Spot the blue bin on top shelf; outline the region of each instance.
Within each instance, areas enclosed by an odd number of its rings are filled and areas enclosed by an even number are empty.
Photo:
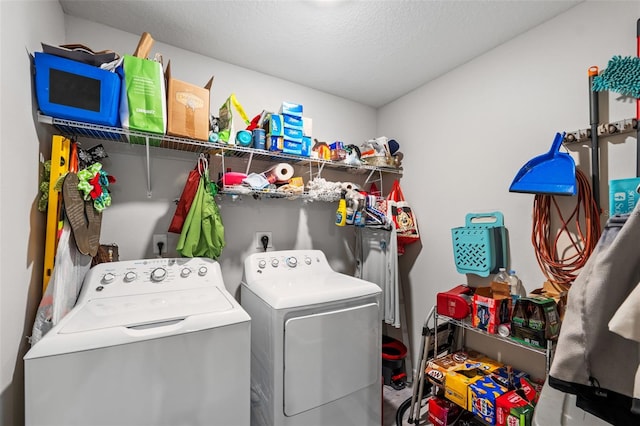
[[[58,118],[115,127],[120,126],[118,117],[121,80],[117,74],[92,65],[37,51],[34,55],[36,96],[39,108],[43,114]]]

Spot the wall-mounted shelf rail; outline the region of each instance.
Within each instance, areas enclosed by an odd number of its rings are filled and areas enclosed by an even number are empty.
[[[372,176],[377,173],[381,182],[383,172],[400,175],[404,172],[400,168],[376,166],[367,164],[352,165],[341,162],[300,156],[273,151],[269,151],[239,146],[151,133],[51,117],[38,113],[38,122],[53,126],[63,135],[69,137],[83,137],[105,141],[142,145],[146,146],[147,190],[147,197],[152,195],[149,157],[150,153],[150,147],[196,153],[203,153],[222,156],[224,162],[224,157],[236,157],[248,159],[247,170],[251,167],[252,160],[261,160],[273,162],[287,161],[293,165],[309,167],[313,178],[313,167],[318,169],[318,177],[324,168],[330,168],[355,173],[369,173],[367,182],[371,181]],[[271,196],[285,197],[295,195],[286,193],[280,194],[272,191],[266,193]]]
[[[598,132],[598,136],[607,136],[630,133],[637,129],[637,119],[631,118],[614,122],[599,124],[597,128]],[[586,129],[581,129],[569,132],[567,132],[563,142],[566,144],[590,142],[591,134],[591,128]]]

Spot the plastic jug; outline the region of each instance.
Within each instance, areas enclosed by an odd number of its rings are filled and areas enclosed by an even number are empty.
[[[520,297],[526,297],[526,291],[521,281],[516,274],[515,270],[510,270],[508,274],[508,280],[510,287],[510,291],[511,295],[514,300]]]

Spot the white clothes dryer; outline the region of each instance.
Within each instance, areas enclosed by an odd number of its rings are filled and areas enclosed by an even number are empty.
[[[225,289],[219,264],[215,260],[200,258],[184,259],[152,259],[98,264],[88,272],[77,302],[73,309],[25,354],[25,425],[87,426],[110,425],[219,425],[249,425],[250,377],[250,317]]]
[[[243,280],[241,286],[241,304],[252,318],[251,383],[251,426],[324,426],[381,425],[381,391],[382,385],[380,288],[375,284],[334,271],[330,266],[323,252],[318,250],[291,250],[253,254],[245,259]]]

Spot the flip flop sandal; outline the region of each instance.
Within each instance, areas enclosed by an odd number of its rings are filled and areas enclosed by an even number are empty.
[[[65,178],[63,184],[63,196],[65,213],[70,223],[75,241],[79,252],[86,255],[95,256],[99,246],[99,240],[101,224],[101,213],[96,212],[91,201],[85,201],[78,187],[79,180],[76,174],[69,172]]]

